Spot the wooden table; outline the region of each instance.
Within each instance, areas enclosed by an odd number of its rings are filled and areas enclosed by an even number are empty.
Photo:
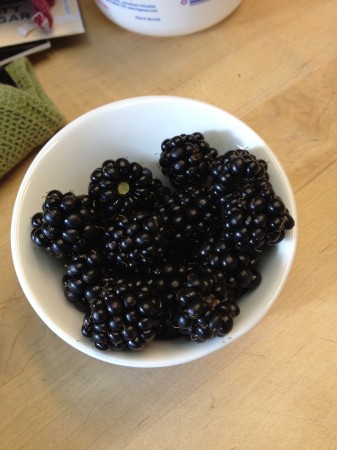
[[[49,96],[70,121],[95,107],[127,97],[155,94],[165,94],[189,97],[212,103],[240,117],[259,133],[274,150],[289,176],[297,200],[299,241],[292,272],[277,302],[262,322],[246,335],[221,351],[204,359],[180,366],[151,370],[112,366],[87,357],[69,346],[51,332],[38,317],[23,295],[12,265],[10,247],[10,224],[13,205],[20,183],[36,151],[1,180],[0,289],[0,449],[22,449],[165,449],[202,450],[206,448],[223,449],[335,449],[337,445],[337,246],[336,233],[337,211],[337,6],[335,0],[258,0],[245,0],[228,19],[206,31],[185,37],[155,38],[136,35],[119,28],[107,20],[91,0],[81,0],[87,35],[54,41],[51,51],[30,58],[37,76]]]

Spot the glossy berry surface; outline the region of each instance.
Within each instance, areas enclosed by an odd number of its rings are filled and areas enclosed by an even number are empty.
[[[213,196],[219,199],[220,203],[229,194],[245,187],[245,185],[250,181],[259,178],[269,179],[267,170],[268,166],[267,162],[258,158],[247,150],[238,149],[236,150],[231,150],[217,157],[212,166],[210,173],[212,181],[211,183]]]
[[[228,195],[223,203],[224,209],[224,235],[226,240],[239,249],[254,252],[259,252],[266,248],[282,241],[285,235],[285,230],[292,226],[293,222],[288,218],[289,214],[281,198],[276,195],[269,180],[258,179],[247,184],[242,188]]]
[[[184,339],[199,343],[223,337],[230,333],[240,312],[240,302],[249,301],[249,294],[263,283],[260,267],[267,249],[280,243],[296,223],[269,179],[267,162],[244,149],[230,150],[220,155],[205,139],[201,132],[173,136],[162,141],[158,158],[158,168],[164,176],[162,180],[153,176],[152,172],[137,162],[130,162],[124,157],[106,160],[92,172],[88,184],[88,194],[79,195],[54,189],[48,192],[39,211],[30,218],[32,241],[37,248],[55,257],[63,264],[64,272],[61,284],[65,301],[70,303],[82,316],[81,334],[100,351],[141,351],[153,340]]]
[[[137,272],[148,272],[161,262],[165,256],[167,249],[168,243],[163,221],[161,216],[155,212],[139,211],[130,216],[124,215],[117,215],[111,219],[105,229],[104,238],[104,248],[107,258],[112,262],[113,266],[121,270],[127,270]]]
[[[90,200],[87,195],[76,195],[71,192],[65,193],[55,190],[48,192],[42,206],[42,211],[36,213],[32,216],[31,221],[32,229],[31,234],[31,238],[35,246],[43,249],[48,253],[57,258],[64,260],[71,258],[73,254],[77,254],[86,250],[91,246],[98,246],[100,238],[100,231],[96,223],[96,213]]]
[[[164,140],[161,145],[161,152],[159,162],[163,174],[168,177],[173,186],[180,187],[190,185],[200,185],[206,182],[209,175],[209,170],[212,165],[214,160],[218,154],[217,150],[211,147],[205,139],[203,134],[199,132],[195,132],[191,134],[182,134]]]
[[[119,351],[127,348],[134,351],[142,350],[147,343],[155,338],[161,315],[161,302],[149,282],[139,279],[122,277],[116,279],[108,278],[105,283],[100,292],[100,296],[92,301],[90,305],[90,309],[85,315],[83,320],[82,331],[83,336],[91,339],[98,350],[112,350]]]
[[[97,168],[92,172],[88,189],[89,196],[98,211],[100,211],[104,218],[109,218],[120,213],[132,213],[132,211],[142,208],[150,204],[152,197],[152,184],[153,180],[152,173],[149,169],[142,167],[138,162],[130,162],[125,158],[119,158],[115,160],[108,160],[104,162],[101,167]]]
[[[180,189],[174,192],[170,195],[166,196],[164,205],[161,211],[164,218],[165,226],[171,238],[171,241],[176,249],[180,249],[186,252],[186,247],[191,248],[193,244],[200,242],[210,233],[215,233],[220,226],[221,214],[221,208],[213,200],[206,186],[193,187],[189,186],[184,189]]]
[[[63,278],[63,288],[65,298],[76,307],[80,311],[86,312],[90,309],[90,305],[92,301],[100,296],[102,286],[104,285],[105,279],[108,275],[109,271],[107,260],[104,254],[96,251],[97,250],[90,250],[85,253],[74,255],[66,267],[66,272]]]

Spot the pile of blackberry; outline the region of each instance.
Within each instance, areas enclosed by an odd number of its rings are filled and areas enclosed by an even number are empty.
[[[31,217],[31,240],[36,247],[59,260],[64,267],[62,286],[65,299],[83,315],[81,332],[84,338],[90,339],[95,347],[102,351],[142,350],[151,340],[186,339],[199,343],[228,335],[240,311],[241,299],[261,284],[260,264],[266,250],[282,241],[288,231],[295,226],[294,220],[282,200],[275,191],[268,175],[268,163],[245,149],[230,150],[222,154],[208,143],[201,132],[189,134],[180,134],[162,141],[158,164],[164,178],[155,178],[148,168],[124,158],[106,160],[90,174],[87,193],[78,195],[70,191],[65,193],[55,189],[48,192],[42,204],[42,209]]]

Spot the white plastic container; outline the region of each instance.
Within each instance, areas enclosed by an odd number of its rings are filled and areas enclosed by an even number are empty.
[[[175,36],[193,33],[207,28],[221,21],[236,9],[242,0],[95,0],[98,7],[108,18],[118,25],[128,30],[136,33],[154,36]]]

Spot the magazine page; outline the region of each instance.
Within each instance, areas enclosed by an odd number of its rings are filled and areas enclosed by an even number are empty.
[[[53,19],[53,25],[51,31],[44,31],[34,22],[33,18],[35,12],[31,0],[0,0],[0,47],[4,47],[36,41],[44,40],[64,36],[84,33],[85,29],[77,0],[56,0],[54,6],[50,8]]]
[[[23,44],[8,46],[4,47],[0,47],[0,68],[5,65],[21,57],[26,57],[38,52],[51,48],[51,44],[49,40],[44,40],[42,41],[38,41],[30,42]]]

